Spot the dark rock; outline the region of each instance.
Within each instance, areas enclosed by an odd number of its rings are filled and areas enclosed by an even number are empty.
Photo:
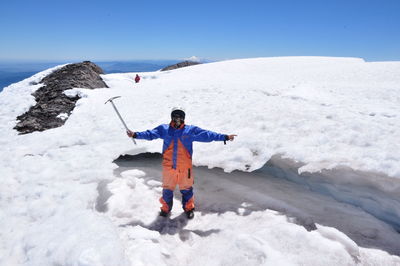
[[[70,115],[75,106],[76,101],[80,99],[79,95],[71,98],[62,93],[66,90],[74,88],[84,88],[91,89],[108,87],[100,77],[103,72],[101,68],[89,61],[84,61],[83,63],[69,64],[43,78],[40,83],[45,85],[32,94],[37,102],[35,106],[33,106],[25,113],[17,117],[19,121],[14,128],[22,134],[30,133],[36,131],[40,131],[61,126],[65,123],[66,119],[56,117],[62,113]]]
[[[185,61],[183,62],[182,62],[169,66],[166,67],[160,70],[163,71],[172,70],[180,68],[189,66],[201,64],[199,62]]]

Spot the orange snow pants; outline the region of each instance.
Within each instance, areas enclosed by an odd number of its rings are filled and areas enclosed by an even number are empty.
[[[183,169],[174,169],[170,167],[167,167],[163,166],[163,172],[162,170],[163,175],[162,180],[162,186],[164,189],[168,189],[173,191],[178,184],[180,190],[184,190],[188,189],[192,187],[194,183],[193,178],[192,167]]]
[[[182,195],[182,205],[184,210],[186,211],[194,209],[194,203],[193,190],[194,178],[192,170],[192,163],[191,158],[189,154],[180,141],[178,141],[178,152],[177,158],[178,161],[176,169],[173,168],[172,158],[173,146],[171,145],[166,151],[163,156],[163,164],[162,162],[163,170],[162,184],[163,190],[163,195],[160,199],[160,203],[162,204],[161,210],[165,212],[169,212],[172,208],[173,196],[173,192],[177,185],[179,186],[179,189]]]

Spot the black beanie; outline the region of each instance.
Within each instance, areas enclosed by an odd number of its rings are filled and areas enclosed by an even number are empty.
[[[172,120],[173,116],[178,115],[182,117],[184,120],[185,118],[185,112],[182,110],[178,109],[171,112],[171,118]]]

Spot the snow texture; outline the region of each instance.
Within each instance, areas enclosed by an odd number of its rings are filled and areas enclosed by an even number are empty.
[[[123,127],[111,106],[103,104],[113,96],[123,96],[114,102],[132,130],[141,131],[169,122],[169,110],[178,103],[186,108],[186,123],[222,133],[237,134],[236,140],[225,146],[221,143],[195,143],[193,160],[195,165],[222,168],[228,173],[235,170],[252,171],[262,168],[274,155],[301,163],[298,173],[316,173],[345,167],[357,171],[369,173],[372,187],[381,187],[380,192],[397,196],[397,201],[389,208],[392,214],[399,212],[400,148],[398,143],[400,120],[400,62],[367,62],[354,58],[302,57],[245,59],[198,65],[166,72],[138,73],[143,78],[139,84],[132,83],[136,73],[112,74],[101,76],[110,88],[92,90],[78,89],[71,91],[71,95],[78,93],[82,97],[63,127],[19,136],[13,128],[17,124],[16,117],[25,112],[36,102],[31,94],[40,87],[39,81],[55,69],[50,69],[7,87],[0,94],[0,144],[2,148],[0,164],[1,185],[0,190],[0,265],[263,265],[400,265],[400,258],[381,250],[359,246],[346,234],[332,227],[318,224],[312,231],[294,222],[281,212],[269,209],[261,209],[246,213],[247,204],[243,202],[233,211],[200,213],[190,222],[180,213],[178,201],[170,219],[156,218],[161,190],[159,176],[146,180],[147,173],[135,168],[117,175],[114,160],[122,154],[136,154],[161,151],[162,141],[138,141],[136,146],[127,138]],[[324,181],[336,184],[329,174]],[[363,182],[356,178],[351,187]],[[375,180],[372,173],[380,173],[380,178]],[[375,233],[371,230],[364,233],[372,237]]]

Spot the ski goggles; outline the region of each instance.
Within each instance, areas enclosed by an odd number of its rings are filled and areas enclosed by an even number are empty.
[[[174,114],[173,116],[172,114],[172,119],[175,120],[184,120],[184,117],[182,115],[178,114]]]

